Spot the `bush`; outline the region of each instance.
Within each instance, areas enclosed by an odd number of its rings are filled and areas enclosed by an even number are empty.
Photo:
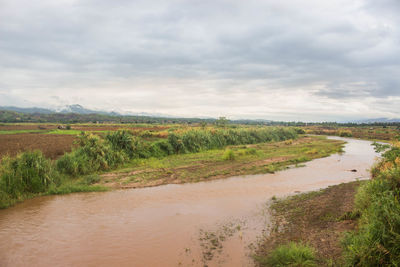
[[[299,243],[291,242],[286,245],[282,245],[273,250],[268,256],[264,257],[256,257],[256,259],[262,266],[281,267],[293,266],[294,267],[312,267],[317,266],[316,258],[314,249],[308,246]]]
[[[340,137],[351,137],[353,136],[351,131],[349,130],[340,130],[338,134],[339,134]]]
[[[235,156],[234,152],[230,149],[229,149],[225,151],[222,158],[224,160],[235,160]]]
[[[97,136],[90,134],[82,133],[79,137],[79,141],[80,147],[69,153],[64,154],[64,156],[57,160],[56,166],[59,172],[74,176],[92,173],[98,171],[111,169],[126,161],[128,157],[124,151],[117,151],[112,149],[111,146]]]
[[[344,255],[348,266],[400,266],[400,204],[399,200],[400,192],[400,169],[397,148],[392,148],[391,150],[383,154],[383,159],[372,171],[374,179],[369,181],[359,188],[355,200],[356,210],[361,216],[357,232],[349,233],[344,240],[345,251]]]
[[[50,161],[46,159],[40,151],[34,151],[32,152],[25,152],[12,159],[10,158],[6,158],[2,160],[0,172],[0,179],[1,187],[4,191],[12,196],[12,197],[17,198],[22,194],[27,193],[37,193],[44,192],[52,182],[51,175],[52,170]]]
[[[301,128],[294,128],[294,130],[295,130],[297,134],[306,134],[305,130]]]

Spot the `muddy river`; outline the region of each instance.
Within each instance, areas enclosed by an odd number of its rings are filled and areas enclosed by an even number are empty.
[[[88,193],[42,197],[27,201],[5,210],[0,210],[0,266],[204,266],[252,266],[249,256],[252,247],[268,222],[265,203],[274,196],[281,196],[323,188],[327,186],[369,177],[368,171],[377,156],[369,142],[344,138],[347,142],[344,153],[308,162],[305,167],[293,168],[273,174],[245,176],[192,184],[168,185],[149,188],[123,190],[101,193]],[[354,168],[358,172],[350,172]]]

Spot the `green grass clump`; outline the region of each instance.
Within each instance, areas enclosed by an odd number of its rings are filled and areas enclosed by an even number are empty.
[[[27,193],[37,193],[44,192],[48,187],[52,181],[52,169],[50,160],[46,159],[40,151],[34,151],[32,152],[27,152],[20,154],[14,158],[5,158],[1,161],[0,178],[1,187],[4,192],[15,198],[19,198],[19,195]]]
[[[353,136],[352,131],[348,130],[339,130],[338,134],[339,134],[340,137],[351,137]]]
[[[108,170],[114,168],[119,165],[128,160],[127,154],[123,151],[113,149],[106,141],[95,135],[85,133],[81,133],[79,143],[80,147],[69,153],[67,153],[56,162],[57,170],[61,173],[74,176],[93,173],[99,171]]]
[[[369,181],[359,188],[355,201],[356,208],[355,212],[361,215],[358,230],[354,232],[348,233],[343,242],[345,251],[344,256],[347,266],[400,266],[400,204],[399,200],[400,192],[400,150],[395,147],[383,154],[383,160],[375,166],[372,172],[374,175],[374,179]]]
[[[235,156],[234,152],[230,149],[227,149],[224,153],[222,157],[223,160],[235,160]]]
[[[299,243],[291,242],[287,244],[279,246],[275,249],[267,256],[261,257],[257,255],[256,260],[261,266],[282,267],[286,266],[297,267],[312,267],[317,266],[317,259],[315,255],[315,250],[309,246]]]

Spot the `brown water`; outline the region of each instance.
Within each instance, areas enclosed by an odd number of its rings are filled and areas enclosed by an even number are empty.
[[[348,143],[345,148],[346,153],[312,161],[302,168],[294,168],[273,174],[245,176],[192,184],[173,185],[98,193],[88,193],[42,197],[27,201],[14,207],[0,211],[0,266],[179,266],[203,266],[202,254],[204,250],[200,245],[200,231],[218,231],[227,226],[242,226],[222,243],[223,249],[219,252],[215,251],[212,261],[206,263],[210,266],[251,266],[252,262],[247,255],[251,252],[248,247],[265,227],[268,216],[262,213],[266,202],[273,196],[281,196],[292,194],[296,191],[308,191],[358,179],[369,177],[368,169],[373,163],[377,156],[369,142],[350,139],[345,139]],[[351,169],[357,169],[357,172],[350,172]]]

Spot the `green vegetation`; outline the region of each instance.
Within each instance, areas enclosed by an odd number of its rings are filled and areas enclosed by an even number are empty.
[[[373,142],[372,144],[374,147],[376,152],[380,153],[385,151],[386,150],[391,148],[390,144],[382,144],[377,142]]]
[[[384,153],[382,161],[378,163],[372,171],[374,179],[369,181],[359,188],[355,201],[357,213],[361,214],[358,230],[347,235],[344,241],[345,252],[344,255],[348,266],[400,266],[400,205],[399,201],[400,189],[400,148],[397,142],[392,149]]]
[[[57,129],[55,130],[51,130],[46,132],[46,134],[54,134],[61,135],[65,134],[70,135],[77,135],[81,133],[83,131],[77,130],[67,130]]]
[[[318,266],[316,260],[315,251],[312,247],[299,243],[291,242],[287,244],[282,245],[274,249],[267,257],[257,256],[255,258],[258,263],[263,266],[280,267],[292,266],[295,267],[311,267]]]
[[[0,134],[14,134],[31,133],[43,133],[47,131],[44,130],[0,130]]]
[[[14,159],[6,158],[2,160],[1,173],[1,188],[7,193],[13,197],[18,197],[19,194],[28,193],[37,193],[44,192],[52,182],[50,177],[52,170],[50,161],[44,158],[44,157],[40,151],[36,151],[32,152],[28,152],[21,154]]]
[[[339,130],[339,133],[338,133],[340,137],[352,137],[353,135],[351,131],[349,130]]]
[[[235,160],[235,156],[234,152],[230,149],[227,149],[224,153],[222,159],[225,160]]]

